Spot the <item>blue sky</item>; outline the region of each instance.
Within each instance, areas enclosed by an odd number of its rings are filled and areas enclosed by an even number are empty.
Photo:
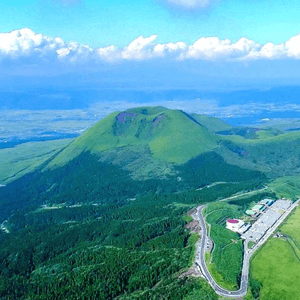
[[[0,32],[7,32],[26,27],[49,36],[59,36],[67,41],[75,41],[95,47],[100,47],[112,44],[119,46],[124,46],[140,35],[149,36],[157,33],[159,42],[183,41],[189,44],[203,36],[217,36],[222,39],[227,38],[235,42],[242,37],[246,37],[260,43],[265,43],[269,41],[276,43],[281,43],[300,32],[299,22],[300,6],[296,1],[276,0],[229,0],[217,1],[219,3],[205,9],[192,9],[188,10],[181,6],[172,5],[165,0],[56,0],[2,0],[0,4],[1,17]]]
[[[73,86],[118,89],[194,89],[229,90],[245,88],[267,88],[271,86],[300,85],[300,27],[299,22],[300,4],[284,0],[127,0],[120,1],[114,0],[2,0],[0,4],[1,17],[0,26],[0,88],[5,89],[25,89],[44,87],[59,88]]]

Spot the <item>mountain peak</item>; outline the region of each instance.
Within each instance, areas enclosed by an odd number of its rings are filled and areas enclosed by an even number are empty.
[[[181,164],[196,156],[217,146],[217,138],[214,132],[210,131],[204,126],[194,117],[180,110],[173,110],[158,106],[159,107],[146,107],[132,108],[125,111],[113,113],[101,120],[75,140],[58,155],[50,164],[50,166],[61,165],[74,158],[83,152],[88,151],[94,154],[101,154],[103,152],[123,147],[148,147],[154,159],[166,161],[170,163]]]

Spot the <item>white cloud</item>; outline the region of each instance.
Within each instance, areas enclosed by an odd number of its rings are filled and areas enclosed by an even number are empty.
[[[235,42],[228,39],[221,39],[218,37],[202,37],[189,46],[185,42],[156,43],[157,35],[152,35],[148,37],[140,36],[123,48],[119,48],[114,45],[94,49],[87,45],[82,45],[76,42],[66,42],[58,37],[51,37],[35,33],[31,29],[25,28],[7,33],[0,33],[0,59],[20,59],[25,58],[42,59],[49,61],[71,62],[71,63],[92,61],[94,63],[100,62],[104,63],[128,61],[139,61],[155,59],[188,60],[211,60],[232,61],[289,59],[300,59],[300,34],[291,38],[285,42],[280,44],[276,44],[269,42],[262,45],[244,37]]]
[[[151,58],[153,55],[152,47],[154,42],[157,38],[157,35],[152,35],[152,36],[145,38],[142,36],[139,37],[133,41],[127,46],[124,49],[121,54],[121,57],[127,60],[129,59],[136,60],[141,60],[149,58]]]
[[[58,57],[63,58],[61,57],[66,57],[70,52],[69,48],[63,48],[59,49],[55,52],[57,52]]]
[[[155,44],[155,40],[157,39],[157,35],[153,35],[149,37],[145,37],[141,36],[134,40],[127,46],[122,49],[117,48],[117,47],[112,45],[107,47],[99,48],[96,51],[101,59],[109,61],[124,60],[145,60],[154,58],[159,57],[164,57],[171,54],[180,54],[180,52],[186,50],[187,46],[184,42],[180,42],[163,44]]]
[[[229,39],[221,40],[217,37],[203,37],[198,40],[192,45],[188,47],[188,51],[185,53],[181,53],[180,59],[185,59],[189,58],[196,59],[217,59],[224,58],[231,59],[243,57],[248,54],[252,51],[259,48],[259,44],[255,43],[255,42],[245,38],[242,38],[235,43],[232,43]]]
[[[285,43],[285,47],[287,52],[287,56],[299,59],[300,57],[300,34],[291,38]]]
[[[90,55],[95,51],[92,48],[86,45],[80,45],[79,43],[75,42],[71,42],[66,47],[56,50],[56,52],[59,58],[63,59],[67,59],[72,62],[75,62],[79,60],[85,60],[90,59]]]
[[[178,42],[176,43],[158,44],[156,44],[153,50],[154,57],[155,56],[160,56],[160,57],[164,56],[168,54],[175,53],[179,53],[186,50],[187,46],[184,42]]]
[[[114,61],[120,58],[120,54],[118,52],[118,48],[115,46],[113,45],[97,49],[97,53],[101,59],[105,60],[106,61]]]
[[[54,52],[59,49],[65,46],[65,42],[60,38],[54,38],[42,35],[43,34],[38,34],[27,28],[18,30],[7,33],[0,33],[0,54],[7,56],[13,57],[26,56],[34,55],[43,56],[50,52]]]
[[[250,58],[258,58],[275,59],[283,57],[286,54],[285,47],[283,44],[277,45],[274,44],[269,42],[262,46],[258,51],[254,51],[249,53],[248,57],[245,57],[245,59]]]
[[[286,59],[284,58],[300,59],[300,34],[291,38],[287,41],[283,43],[279,44],[276,44],[269,42],[263,45],[262,45],[253,51],[251,51],[242,59]]]

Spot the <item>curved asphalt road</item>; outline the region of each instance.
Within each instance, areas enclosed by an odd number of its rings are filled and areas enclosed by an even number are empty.
[[[199,221],[200,226],[202,229],[202,235],[200,243],[198,245],[196,255],[196,263],[200,268],[202,272],[206,279],[218,295],[225,297],[242,297],[247,294],[248,280],[249,258],[246,257],[246,261],[244,256],[244,261],[242,275],[241,284],[241,288],[237,291],[229,291],[224,289],[217,284],[212,277],[209,272],[206,265],[205,258],[205,250],[208,239],[207,235],[207,231],[205,221],[203,217],[202,212],[205,206],[204,205],[197,207],[197,211],[195,214],[195,219]]]
[[[243,297],[247,294],[248,284],[249,264],[250,258],[255,251],[268,239],[279,226],[283,221],[298,204],[299,200],[293,204],[267,232],[264,236],[252,249],[248,250],[248,240],[244,240],[244,254],[241,281],[240,289],[236,291],[229,291],[219,286],[212,277],[207,268],[205,260],[205,249],[208,241],[207,232],[205,221],[202,214],[202,210],[204,209],[205,205],[198,206],[194,217],[199,223],[202,229],[202,236],[201,241],[197,243],[196,248],[196,258],[195,262],[200,268],[203,274],[208,282],[212,287],[217,294],[223,297],[235,298],[238,297]]]

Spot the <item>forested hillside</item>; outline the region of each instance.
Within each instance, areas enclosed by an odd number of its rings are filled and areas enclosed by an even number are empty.
[[[135,109],[113,114],[101,121],[61,151],[48,158],[40,167],[0,189],[0,299],[197,299],[218,299],[204,279],[178,277],[191,266],[197,236],[186,229],[188,211],[201,203],[213,202],[239,193],[263,188],[270,180],[270,172],[265,170],[265,164],[272,161],[282,143],[278,142],[271,152],[267,150],[272,140],[262,142],[234,135],[227,136],[216,133],[224,124],[224,130],[231,130],[229,126],[217,119],[200,116],[191,116],[181,111],[171,111],[160,107]],[[254,198],[249,197],[236,202],[234,213],[240,214]],[[238,267],[234,267],[230,280],[234,285],[238,284]],[[218,272],[224,273],[224,267],[217,256]],[[298,143],[298,136],[288,136],[291,143]],[[267,192],[263,196],[276,196]],[[282,138],[283,134],[269,139]],[[261,156],[259,162],[257,157],[260,150]]]
[[[198,158],[198,165],[193,163],[192,174],[186,174],[191,165],[182,166],[177,170],[183,179],[178,183],[177,177],[161,180],[133,181],[127,172],[116,166],[99,162],[98,157],[85,153],[65,166],[53,170],[33,173],[1,189],[1,220],[6,231],[1,232],[0,267],[1,280],[0,291],[2,299],[56,299],[61,298],[76,299],[79,292],[81,299],[112,299],[118,296],[122,299],[183,299],[195,289],[199,292],[199,299],[215,299],[214,293],[203,280],[178,278],[179,274],[188,268],[192,260],[195,239],[185,227],[185,223],[182,218],[195,205],[231,195],[241,190],[254,189],[262,186],[265,178],[262,174],[255,179],[255,172],[229,166],[220,159],[213,168],[221,168],[219,173],[209,170],[208,162],[212,157]],[[228,174],[230,179],[239,183],[197,191],[191,187],[204,185],[217,180],[226,180]]]

